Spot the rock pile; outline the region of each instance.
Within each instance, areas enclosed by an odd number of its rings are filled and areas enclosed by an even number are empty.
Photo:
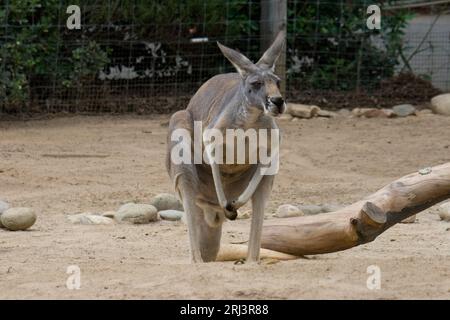
[[[182,204],[174,194],[162,193],[154,197],[149,204],[127,203],[123,205],[116,211],[107,211],[103,213],[93,213],[89,212],[71,215],[67,217],[70,222],[74,224],[93,225],[109,225],[117,223],[146,224],[160,220],[177,221],[182,219],[184,215]]]
[[[283,120],[295,120],[296,118],[307,119],[318,117],[325,117],[329,118],[340,117],[347,117],[382,118],[388,118],[405,117],[417,115],[436,114],[450,116],[450,93],[445,94],[441,94],[432,98],[430,102],[431,108],[420,109],[415,106],[407,103],[393,106],[392,108],[367,108],[363,107],[350,110],[346,109],[341,109],[337,112],[322,110],[318,105],[309,105],[294,103],[287,104],[286,112],[278,119]]]
[[[300,205],[284,204],[279,206],[274,216],[280,218],[295,217],[309,215],[315,215],[315,214],[331,212],[336,211],[342,208],[342,206],[334,204],[310,205]]]

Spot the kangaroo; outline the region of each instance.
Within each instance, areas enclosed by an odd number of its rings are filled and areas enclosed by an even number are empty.
[[[242,54],[217,42],[222,53],[232,64],[238,73],[219,74],[206,81],[191,99],[186,109],[173,114],[170,120],[167,147],[166,167],[185,211],[190,243],[191,262],[209,262],[215,260],[219,250],[223,222],[227,218],[233,221],[237,215],[237,210],[251,199],[252,209],[251,228],[246,262],[258,262],[259,257],[265,205],[271,193],[274,175],[264,175],[261,170],[263,166],[259,157],[255,163],[249,161],[249,157],[258,153],[259,145],[251,146],[247,136],[245,142],[245,161],[240,163],[221,163],[215,159],[217,147],[213,153],[208,147],[211,142],[202,138],[201,151],[205,150],[206,159],[202,159],[199,163],[174,163],[171,158],[171,152],[178,142],[172,136],[177,129],[186,130],[193,142],[195,133],[194,123],[201,123],[203,129],[213,129],[225,134],[229,129],[242,130],[253,129],[257,131],[263,129],[274,132],[270,129],[279,130],[274,118],[283,113],[286,107],[279,88],[280,78],[274,74],[274,67],[285,43],[285,32],[282,31],[256,64]],[[228,140],[218,147],[225,149],[223,156],[230,151],[227,146]],[[192,160],[196,152],[191,144],[193,152],[188,156]],[[273,156],[269,141],[267,151]],[[266,139],[272,138],[270,132]]]

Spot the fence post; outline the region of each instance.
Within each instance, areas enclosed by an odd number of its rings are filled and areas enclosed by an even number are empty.
[[[261,51],[264,52],[274,40],[279,31],[286,30],[287,22],[287,0],[261,0],[261,5],[260,40],[261,38],[260,47]],[[279,58],[274,72],[282,79],[281,86],[281,92],[284,97],[286,93],[286,45]]]

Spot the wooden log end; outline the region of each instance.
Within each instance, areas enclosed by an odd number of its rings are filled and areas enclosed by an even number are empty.
[[[372,202],[366,202],[363,206],[361,210],[359,215],[362,221],[369,224],[374,225],[381,225],[386,223],[387,219],[387,217],[384,211]]]
[[[384,226],[387,221],[387,217],[384,211],[379,207],[373,203],[368,201],[362,207],[357,217],[350,218],[350,223],[356,232],[359,244],[366,243],[374,240],[382,231]]]

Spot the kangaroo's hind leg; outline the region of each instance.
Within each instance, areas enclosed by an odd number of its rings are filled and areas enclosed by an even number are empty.
[[[195,165],[193,161],[193,152],[188,149],[192,147],[192,122],[189,112],[185,111],[179,111],[172,116],[169,126],[168,146],[166,164],[169,173],[175,185],[175,188],[183,204],[184,209],[187,221],[190,245],[191,259],[193,262],[214,261],[219,250],[221,234],[221,223],[215,224],[209,224],[205,219],[205,209],[199,206],[196,201],[199,195],[199,181]],[[173,161],[177,155],[172,156],[173,149],[177,152],[188,152],[188,156],[184,157],[185,162]],[[183,143],[177,139],[179,134],[188,135],[185,138],[188,145],[185,145],[183,150],[177,147],[178,143]]]
[[[181,175],[177,180],[177,191],[182,201],[187,221],[191,253],[191,260],[194,262],[208,262],[215,261],[220,247],[221,234],[222,228],[223,216],[211,208],[203,206],[197,201],[198,197],[195,187],[189,180],[186,175]]]
[[[251,226],[248,249],[247,260],[249,262],[258,262],[260,254],[261,239],[264,216],[264,212],[266,204],[270,196],[273,184],[274,176],[272,175],[265,175],[258,186],[252,197],[252,217]]]

